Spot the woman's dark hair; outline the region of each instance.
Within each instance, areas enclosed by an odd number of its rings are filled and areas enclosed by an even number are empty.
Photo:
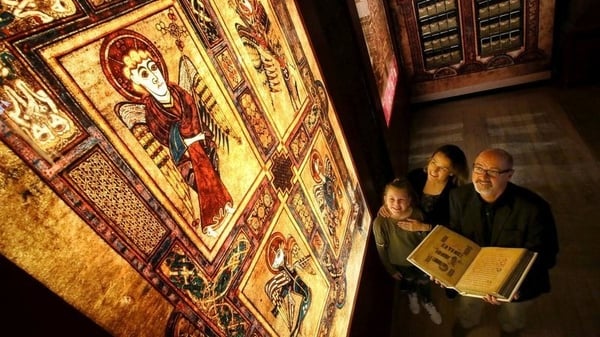
[[[452,144],[447,144],[441,146],[434,151],[431,157],[438,153],[442,153],[451,161],[452,165],[451,172],[454,175],[450,178],[455,185],[461,185],[465,184],[468,180],[469,176],[469,170],[466,156],[460,147]]]

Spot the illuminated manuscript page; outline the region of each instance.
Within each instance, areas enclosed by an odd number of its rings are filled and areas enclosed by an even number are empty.
[[[414,264],[426,273],[440,281],[447,287],[454,287],[471,262],[479,252],[480,248],[473,242],[443,226],[438,225],[434,229],[408,257],[409,262]]]
[[[456,285],[457,290],[475,295],[497,294],[506,280],[510,277],[514,269],[518,264],[526,250],[521,248],[484,247],[480,251],[477,256]]]

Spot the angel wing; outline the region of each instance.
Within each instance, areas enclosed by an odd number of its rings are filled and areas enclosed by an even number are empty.
[[[180,59],[179,70],[179,77],[178,84],[183,88],[193,95],[199,107],[200,118],[203,123],[208,126],[218,146],[222,146],[229,150],[229,138],[233,139],[236,143],[241,144],[241,138],[238,133],[232,128],[235,124],[230,122],[225,114],[218,105],[213,95],[206,84],[202,79],[197,69],[190,59],[185,55]]]

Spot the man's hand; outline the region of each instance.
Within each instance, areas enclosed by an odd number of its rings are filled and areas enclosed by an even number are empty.
[[[499,305],[502,303],[500,302],[499,302],[495,296],[488,294],[489,295],[485,295],[482,299],[486,302],[495,305]]]
[[[397,272],[395,273],[391,276],[395,279],[399,281],[402,280],[403,277],[401,273],[399,272]]]
[[[441,281],[437,279],[432,276],[430,276],[430,281],[431,281],[443,288],[447,288],[446,287]]]
[[[483,298],[484,301],[491,304],[495,305],[499,305],[503,303],[499,301],[498,301],[497,297],[489,294],[484,297]],[[518,300],[519,296],[519,292],[517,291],[514,296],[510,299],[511,301],[516,300]]]

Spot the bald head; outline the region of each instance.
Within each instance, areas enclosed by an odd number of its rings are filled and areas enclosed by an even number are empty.
[[[499,196],[503,193],[511,178],[513,173],[513,157],[505,150],[496,148],[492,148],[481,151],[477,156],[474,162],[473,169],[472,181],[476,190],[484,200],[491,203],[497,200]]]
[[[491,149],[486,149],[480,152],[476,158],[483,157],[494,157],[498,161],[503,162],[503,169],[513,169],[513,158],[511,154],[504,149],[496,148],[489,148]]]

